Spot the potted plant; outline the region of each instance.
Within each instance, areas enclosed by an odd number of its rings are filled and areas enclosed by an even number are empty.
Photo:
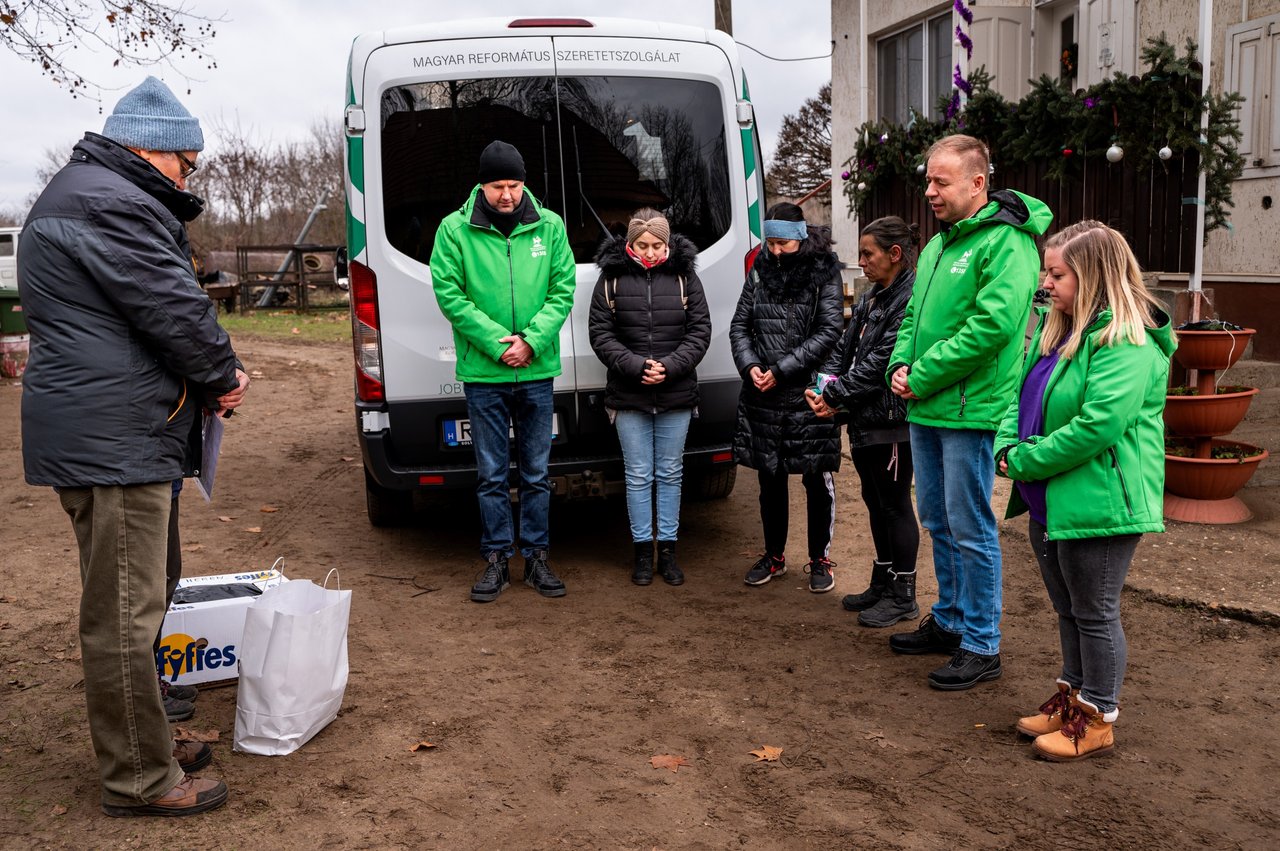
[[[1196,386],[1174,386],[1168,390],[1164,417],[1167,430],[1166,449],[1165,516],[1175,520],[1218,524],[1244,522],[1253,516],[1249,509],[1236,495],[1268,455],[1266,449],[1222,438],[1240,425],[1258,389],[1235,385],[1218,385],[1217,372],[1235,364],[1255,331],[1215,320],[1178,329],[1178,345],[1174,356],[1185,369],[1198,371]]]

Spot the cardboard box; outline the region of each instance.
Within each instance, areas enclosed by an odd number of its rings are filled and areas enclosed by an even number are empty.
[[[157,667],[169,682],[180,684],[196,684],[237,678],[239,650],[248,606],[258,598],[254,595],[206,602],[173,605],[167,612],[162,629],[161,645],[157,657]],[[234,584],[252,585],[261,591],[288,580],[277,569],[264,571],[182,578],[177,588]]]

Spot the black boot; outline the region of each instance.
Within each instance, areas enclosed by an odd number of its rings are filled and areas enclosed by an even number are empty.
[[[634,562],[632,574],[632,583],[641,586],[646,586],[652,584],[654,572],[654,544],[653,540],[634,542]]]
[[[888,586],[889,580],[889,572],[893,563],[874,560],[870,584],[867,590],[859,594],[853,595],[846,595],[842,600],[842,605],[845,610],[861,612],[874,606],[884,594]]]
[[[471,599],[476,602],[487,602],[495,600],[509,584],[509,573],[508,560],[499,552],[495,551],[488,554],[486,561],[486,568],[474,585],[471,591]]]
[[[684,575],[676,562],[675,551],[676,541],[658,541],[658,556],[657,569],[663,580],[669,585],[676,586],[684,584]]]
[[[889,569],[890,581],[884,594],[875,605],[859,614],[858,623],[864,627],[880,628],[887,627],[905,619],[913,619],[919,616],[919,610],[915,598],[916,571],[899,573]]]

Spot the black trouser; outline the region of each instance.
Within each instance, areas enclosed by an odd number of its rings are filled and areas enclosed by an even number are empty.
[[[893,564],[895,571],[906,573],[915,571],[919,542],[919,527],[911,496],[913,469],[910,442],[904,441],[896,444],[883,444],[852,448],[851,457],[861,482],[861,493],[868,510],[877,561]]]
[[[809,560],[827,557],[832,537],[835,517],[834,486],[832,473],[804,473],[801,478],[806,491]],[[762,470],[758,472],[760,488],[759,497],[766,552],[775,556],[783,556],[788,535],[789,519],[788,474],[784,472],[772,473]]]

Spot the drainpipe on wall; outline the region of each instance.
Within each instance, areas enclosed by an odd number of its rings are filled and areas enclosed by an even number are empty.
[[[1190,319],[1194,322],[1200,320],[1200,309],[1202,284],[1205,223],[1206,175],[1201,162],[1197,182],[1195,243],[1194,264],[1188,287],[1191,294]],[[1211,61],[1212,53],[1212,0],[1199,0],[1200,19],[1199,24],[1199,37],[1203,68],[1203,91],[1207,94],[1210,90]],[[1200,140],[1202,144],[1206,141],[1209,118],[1207,109],[1202,114]]]

